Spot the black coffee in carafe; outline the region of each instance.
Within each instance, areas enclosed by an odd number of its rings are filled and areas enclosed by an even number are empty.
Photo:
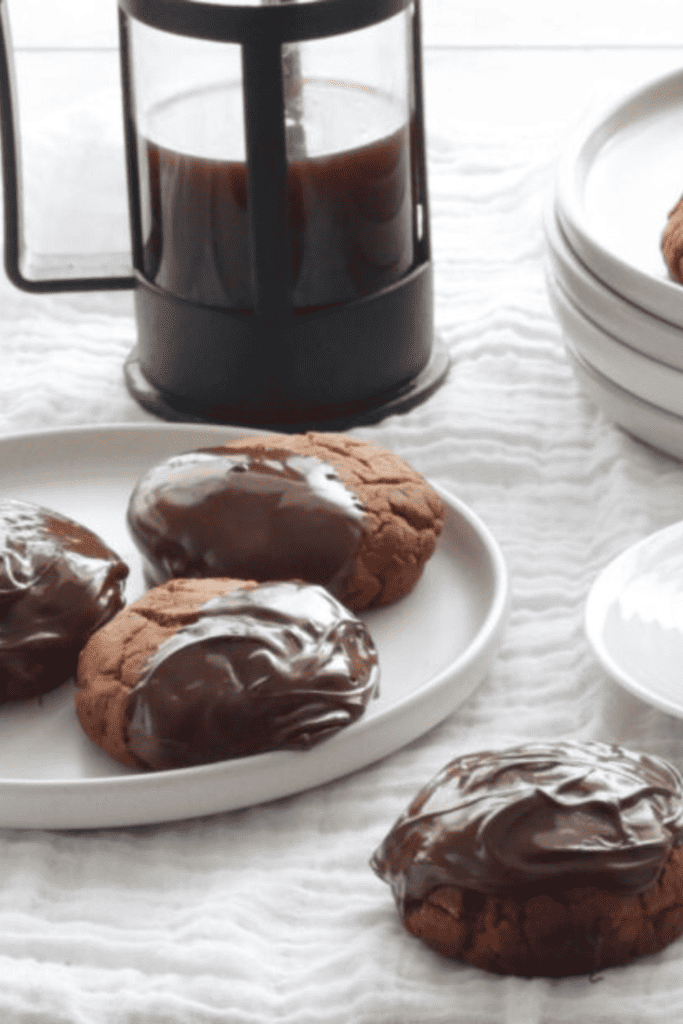
[[[409,135],[407,125],[388,136],[357,149],[288,162],[287,175],[288,224],[291,249],[292,304],[296,308],[320,307],[356,299],[396,281],[412,266],[414,256]],[[148,226],[143,245],[142,273],[150,281],[184,299],[244,311],[254,307],[250,254],[247,176],[247,163],[178,152],[145,138],[141,140],[140,174],[148,177],[142,219]]]

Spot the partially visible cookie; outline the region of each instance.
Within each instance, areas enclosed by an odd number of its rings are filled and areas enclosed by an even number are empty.
[[[593,972],[659,951],[683,932],[683,779],[674,767],[657,758],[603,743],[531,744],[503,751],[487,751],[454,759],[420,791],[371,859],[374,870],[391,885],[405,928],[440,954],[495,973],[560,977]]]
[[[151,590],[95,634],[80,655],[77,677],[76,712],[87,735],[115,759],[131,767],[157,770],[191,766],[278,749],[306,750],[358,719],[378,690],[379,670],[376,649],[364,624],[322,587],[292,581],[260,584],[228,579],[176,579]]]
[[[393,453],[372,442],[344,434],[310,432],[303,435],[271,434],[171,458],[149,470],[138,482],[129,501],[128,525],[144,560],[146,581],[152,586],[174,577],[224,577],[266,580],[297,578],[326,586],[334,596],[356,612],[395,601],[411,590],[433,552],[444,522],[445,504],[420,474]]]
[[[677,281],[683,284],[683,196],[668,213],[668,220],[661,239],[661,249],[671,275]]]
[[[53,510],[24,501],[8,499],[0,502],[0,702],[29,698],[46,693],[69,679],[75,671],[78,655],[91,633],[111,618],[123,605],[123,593],[129,567],[91,530]]]
[[[523,976],[565,977],[580,974],[589,974],[658,952],[683,933],[683,850],[671,850],[656,884],[641,894],[627,895],[596,886],[576,886],[551,895],[541,894],[524,898],[503,898],[450,887],[437,888],[419,905],[408,909],[405,920],[406,929],[437,952],[490,972]]]

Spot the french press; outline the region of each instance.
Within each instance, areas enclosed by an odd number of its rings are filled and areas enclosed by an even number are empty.
[[[313,426],[329,429],[378,420],[388,413],[406,409],[431,394],[447,373],[448,359],[433,333],[433,304],[423,118],[419,0],[273,0],[235,5],[199,0],[119,0],[120,55],[132,251],[131,276],[31,280],[22,267],[21,207],[11,60],[5,4],[0,0],[3,32],[0,81],[5,207],[6,273],[18,287],[35,292],[134,287],[138,341],[124,368],[128,389],[145,408],[168,419],[211,421],[295,429]]]

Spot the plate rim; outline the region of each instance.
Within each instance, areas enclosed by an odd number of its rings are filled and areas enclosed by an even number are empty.
[[[45,824],[28,823],[32,814],[14,813],[10,822],[3,808],[8,801],[14,805],[21,802],[21,797],[40,791],[72,797],[74,793],[114,791],[135,793],[141,789],[163,790],[176,786],[179,778],[196,785],[209,776],[228,774],[238,760],[265,772],[272,762],[295,762],[298,752],[277,751],[211,764],[158,772],[73,779],[0,779],[0,827],[83,829],[125,827],[187,819],[194,816],[249,807],[314,788],[369,766],[427,732],[455,710],[462,701],[458,701],[438,714],[430,724],[353,767],[331,774],[329,778],[245,803],[227,802],[225,807],[170,815],[76,815],[68,824],[58,820]],[[510,578],[504,555],[493,533],[474,510],[436,481],[428,481],[441,495],[453,514],[466,523],[476,538],[490,568],[492,591],[483,620],[465,648],[452,663],[432,675],[416,690],[399,699],[379,715],[365,718],[354,724],[355,747],[362,746],[365,739],[394,720],[404,718],[411,707],[422,704],[425,697],[437,698],[455,676],[477,675],[468,687],[463,702],[483,678],[498,650],[507,621],[511,598]],[[123,433],[131,434],[148,431],[157,434],[202,434],[250,436],[274,432],[228,425],[152,422],[141,421],[78,425],[17,432],[0,437],[0,449],[17,442],[45,442],[52,438],[68,439],[83,436],[87,439],[99,434],[111,437]],[[344,736],[335,735],[307,753],[324,750],[330,752],[348,738],[348,730],[343,730]]]
[[[562,231],[555,211],[546,208],[543,219],[544,234],[547,245],[546,277],[550,277],[559,284],[585,315],[599,327],[642,355],[683,372],[683,335],[682,328],[639,306],[607,285],[594,275],[572,250]]]
[[[596,370],[624,391],[652,406],[683,419],[683,370],[662,362],[630,346],[619,337],[594,322],[566,291],[561,282],[556,279],[551,279],[550,299],[563,329],[571,338],[574,346]]]
[[[575,253],[598,279],[642,309],[679,327],[683,327],[683,287],[665,279],[658,279],[633,266],[608,249],[592,235],[580,197],[581,185],[585,181],[587,167],[597,153],[589,154],[592,146],[598,151],[606,141],[609,123],[630,110],[636,111],[659,93],[670,96],[674,94],[683,102],[683,69],[678,69],[641,84],[620,97],[604,103],[599,111],[591,113],[575,128],[560,155],[555,172],[555,204],[558,221]],[[639,120],[645,116],[641,111]],[[604,137],[599,146],[600,135]]]
[[[584,631],[590,646],[599,663],[614,681],[644,702],[679,719],[683,719],[683,700],[678,704],[654,693],[623,669],[611,655],[602,638],[601,629],[605,611],[603,592],[607,587],[610,575],[616,573],[623,562],[637,555],[637,552],[657,538],[683,529],[683,520],[680,520],[652,532],[627,547],[607,563],[601,570],[591,586],[584,608]]]
[[[683,461],[683,418],[652,404],[623,388],[598,370],[578,351],[569,337],[564,333],[563,340],[566,356],[585,395],[602,412],[606,419],[635,440],[647,446],[659,456]]]

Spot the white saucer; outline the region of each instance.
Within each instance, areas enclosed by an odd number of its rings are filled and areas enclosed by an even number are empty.
[[[498,651],[507,616],[509,593],[507,570],[497,543],[481,520],[455,497],[438,488],[447,505],[446,524],[436,550],[415,589],[400,602],[364,615],[378,649],[381,671],[380,694],[359,721],[306,753],[277,752],[174,771],[139,773],[121,767],[88,741],[77,722],[69,684],[36,701],[0,706],[0,826],[38,828],[95,828],[174,820],[225,811],[283,797],[328,782],[366,766],[409,743],[454,711],[483,679]],[[48,506],[96,530],[132,568],[126,597],[131,601],[144,592],[140,561],[124,524],[129,493],[141,472],[169,455],[252,435],[258,431],[189,424],[158,423],[50,431],[0,439],[0,496],[21,498]]]
[[[683,287],[670,279],[659,246],[669,212],[683,192],[683,162],[681,144],[683,133],[683,70],[654,81],[617,102],[577,129],[564,150],[558,166],[556,186],[556,213],[573,252],[597,278],[638,307],[683,328]]]
[[[647,703],[683,719],[683,681],[681,670],[683,663],[683,522],[677,522],[630,547],[607,566],[593,584],[586,604],[585,623],[587,637],[601,665],[615,681]]]

